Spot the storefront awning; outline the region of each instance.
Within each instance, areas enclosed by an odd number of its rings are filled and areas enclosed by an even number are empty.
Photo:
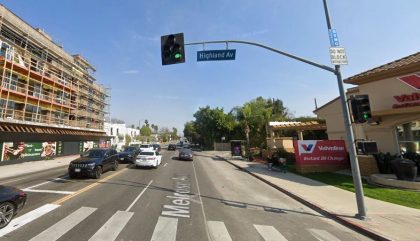
[[[80,130],[74,129],[53,127],[30,125],[20,124],[14,123],[0,122],[0,141],[42,141],[48,140],[53,141],[61,141],[59,140],[68,141],[93,140],[105,139],[109,139],[105,131],[99,131]]]
[[[327,128],[325,123],[320,123],[317,121],[309,121],[307,122],[271,122],[269,123],[269,127],[273,130],[295,130],[299,131],[308,130],[326,130]]]

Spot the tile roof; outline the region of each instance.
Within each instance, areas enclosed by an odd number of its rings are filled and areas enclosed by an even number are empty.
[[[344,82],[351,84],[361,84],[367,82],[378,80],[389,77],[393,76],[397,76],[401,74],[406,74],[410,72],[420,71],[420,52],[416,53],[380,66],[345,79]]]

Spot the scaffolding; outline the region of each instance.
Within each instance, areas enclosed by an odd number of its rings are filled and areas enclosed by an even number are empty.
[[[37,123],[48,124],[63,127],[74,127],[103,130],[104,126],[107,93],[103,87],[96,83],[92,75],[95,70],[81,55],[69,55],[42,30],[33,28],[0,4],[0,121],[6,122]]]

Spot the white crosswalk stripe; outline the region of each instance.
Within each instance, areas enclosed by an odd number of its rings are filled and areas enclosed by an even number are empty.
[[[130,212],[122,211],[117,211],[89,240],[90,241],[114,241],[127,223],[130,220],[134,213]]]
[[[178,218],[172,218],[160,216],[156,225],[152,236],[151,241],[175,241],[176,239],[177,230]]]
[[[232,240],[224,223],[225,222],[215,221],[207,221],[207,223],[210,235],[212,240],[215,241],[232,241]]]
[[[256,225],[254,224],[255,229],[256,229],[261,236],[262,236],[265,241],[287,241],[287,239],[278,231],[272,226],[260,225]]]
[[[54,241],[58,239],[86,218],[96,210],[96,208],[84,207],[82,207],[77,210],[58,222],[38,235],[31,239],[30,241]]]
[[[59,207],[61,205],[50,204],[46,204],[42,206],[23,215],[11,221],[8,226],[0,230],[0,237],[1,237],[19,228],[28,223],[29,223],[38,218],[55,209]]]
[[[314,237],[320,241],[340,241],[340,239],[339,239],[333,235],[328,232],[324,230],[314,229],[308,229],[308,230]]]

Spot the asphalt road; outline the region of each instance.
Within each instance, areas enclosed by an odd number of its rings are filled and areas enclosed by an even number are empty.
[[[75,241],[82,240],[113,240],[124,241],[155,240],[185,240],[189,241],[212,240],[321,240],[329,241],[346,240],[370,240],[309,209],[273,188],[215,157],[209,152],[197,152],[193,162],[176,160],[177,151],[162,151],[162,165],[157,169],[138,169],[126,164],[121,164],[118,170],[105,173],[99,180],[81,178],[69,180],[66,174],[66,167],[3,181],[3,183],[25,189],[28,194],[28,203],[10,225],[0,231],[0,240],[32,241],[67,240]]]

